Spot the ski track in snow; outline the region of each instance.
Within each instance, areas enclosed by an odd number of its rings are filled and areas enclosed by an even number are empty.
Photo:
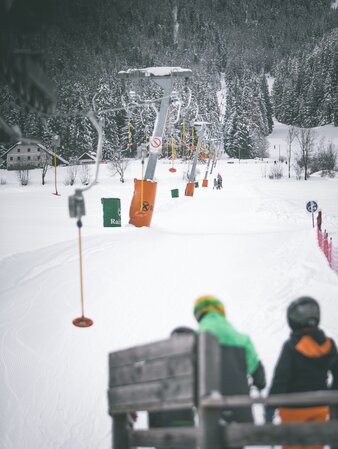
[[[107,414],[107,357],[109,351],[166,337],[174,326],[182,324],[195,326],[191,312],[193,300],[200,294],[209,293],[218,295],[224,300],[229,318],[238,328],[251,336],[266,367],[269,380],[282,341],[287,337],[288,331],[284,317],[287,304],[298,294],[310,293],[319,297],[326,306],[337,296],[338,281],[318,247],[310,216],[305,210],[305,202],[311,198],[313,183],[306,187],[307,191],[294,196],[288,183],[283,187],[261,177],[259,164],[228,165],[224,162],[218,165],[223,177],[223,190],[197,188],[193,198],[181,197],[176,200],[169,199],[160,184],[152,226],[148,228],[135,228],[127,224],[111,233],[83,235],[83,254],[85,305],[89,316],[94,318],[94,326],[86,330],[73,328],[70,321],[79,315],[79,265],[76,233],[73,241],[66,241],[29,251],[13,254],[0,260],[1,330],[0,372],[3,422],[0,426],[0,449],[23,449],[111,449],[110,418]],[[336,330],[335,314],[326,314],[324,324]],[[324,183],[318,181],[315,192],[320,194],[324,202]],[[337,222],[330,205],[324,203],[333,224]]]

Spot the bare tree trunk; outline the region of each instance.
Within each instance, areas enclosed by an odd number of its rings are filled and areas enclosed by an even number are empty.
[[[41,167],[42,169],[42,174],[41,172],[42,178],[42,185],[45,185],[45,177],[48,169],[48,165],[47,163],[45,164]]]
[[[311,156],[313,152],[315,141],[315,132],[310,128],[301,128],[297,135],[297,139],[299,143],[300,147],[300,160],[304,168],[304,180],[308,180],[308,171],[309,163]]]
[[[297,131],[295,127],[293,126],[292,126],[288,129],[287,140],[286,138],[288,145],[288,178],[290,178],[291,161],[292,147],[292,143],[294,139],[297,135]]]

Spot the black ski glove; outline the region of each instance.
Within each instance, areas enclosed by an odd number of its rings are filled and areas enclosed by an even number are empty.
[[[258,388],[260,390],[264,389],[266,386],[266,381],[265,370],[261,362],[259,361],[258,365],[255,371],[251,374],[252,378],[252,384]]]

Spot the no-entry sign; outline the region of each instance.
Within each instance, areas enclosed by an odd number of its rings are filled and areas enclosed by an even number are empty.
[[[149,151],[152,153],[159,154],[162,150],[162,137],[153,136],[150,140],[150,146]]]

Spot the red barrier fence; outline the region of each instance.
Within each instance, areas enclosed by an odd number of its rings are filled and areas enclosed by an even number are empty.
[[[321,219],[319,225],[317,217],[317,236],[318,244],[321,249],[325,255],[328,261],[331,268],[338,274],[338,247],[333,246],[332,239],[328,234],[326,230],[322,231],[320,230],[321,224]]]

